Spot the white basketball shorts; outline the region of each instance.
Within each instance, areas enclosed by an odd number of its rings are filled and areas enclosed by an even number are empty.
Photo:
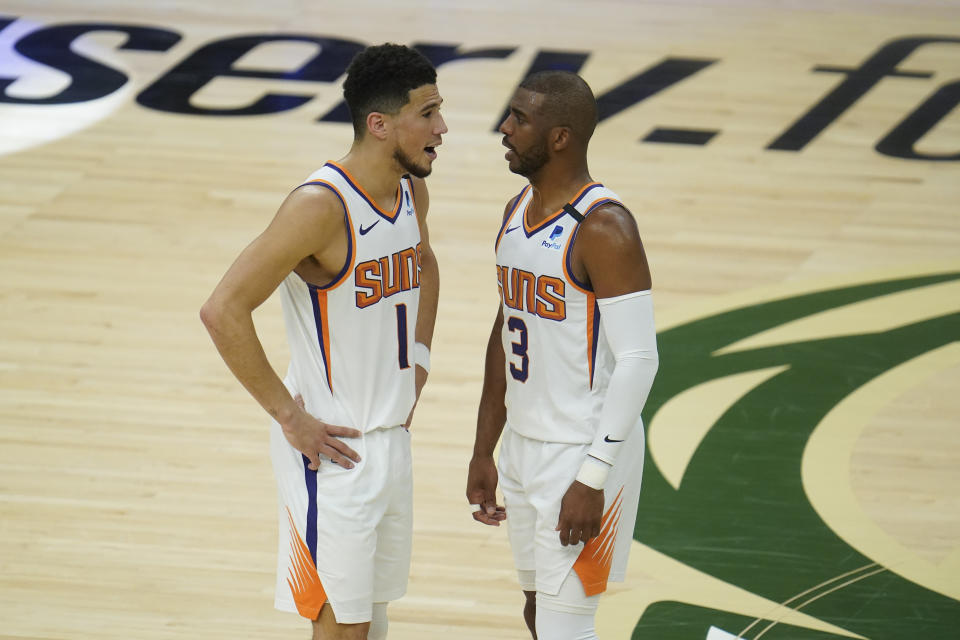
[[[605,502],[601,534],[584,544],[561,546],[557,530],[561,500],[574,479],[590,445],[546,442],[527,438],[513,431],[508,424],[502,436],[499,458],[499,483],[505,502],[509,538],[516,568],[521,576],[521,588],[555,596],[572,568],[578,574],[587,596],[603,592],[608,581],[623,581],[634,531],[644,458],[644,434],[639,426],[628,439],[608,477],[604,492]],[[534,572],[536,584],[524,584],[524,576]]]
[[[373,430],[356,439],[345,440],[362,458],[353,469],[346,469],[321,456],[322,463],[317,473],[307,469],[308,460],[288,443],[279,424],[273,423],[271,430],[271,455],[279,492],[279,539],[275,607],[314,620],[325,602],[329,601],[338,623],[360,623],[372,620],[372,603],[398,599],[405,593],[409,575],[412,535],[412,471],[409,433],[401,426]]]

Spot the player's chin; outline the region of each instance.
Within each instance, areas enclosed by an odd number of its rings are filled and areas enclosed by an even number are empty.
[[[425,178],[431,174],[433,162],[437,156],[436,151],[431,148],[425,148],[425,155],[426,157],[424,161],[415,165],[416,170],[412,172],[417,178]]]
[[[432,172],[432,167],[430,164],[420,165],[422,164],[418,164],[407,167],[408,172],[417,178],[423,179],[429,176]]]

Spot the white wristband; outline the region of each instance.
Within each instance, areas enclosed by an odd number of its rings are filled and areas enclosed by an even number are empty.
[[[428,374],[430,370],[430,350],[424,343],[416,342],[414,346],[414,361],[416,365],[422,367]]]
[[[576,481],[586,485],[594,489],[599,490],[603,489],[612,465],[588,455],[585,459],[576,477]]]

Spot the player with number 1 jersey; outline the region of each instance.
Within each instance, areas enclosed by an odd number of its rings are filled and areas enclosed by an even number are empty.
[[[314,638],[353,637],[381,640],[387,636],[387,603],[404,595],[408,580],[412,538],[412,465],[409,426],[429,369],[429,354],[437,308],[439,273],[426,222],[429,200],[426,182],[447,126],[439,112],[442,100],[436,85],[436,69],[422,53],[405,46],[388,43],[363,49],[351,62],[342,88],[355,133],[350,151],[337,162],[328,162],[289,194],[266,229],[236,259],[201,310],[201,318],[230,370],[271,417],[270,453],[278,488],[279,536],[275,606],[311,620]],[[252,312],[278,289],[290,352],[289,368],[283,380],[272,368],[253,325]]]
[[[301,395],[309,412],[327,423],[351,426],[363,432],[404,423],[415,399],[413,356],[414,330],[418,312],[420,267],[420,232],[411,177],[401,178],[393,210],[382,210],[344,168],[334,162],[330,162],[310,176],[303,186],[312,185],[330,190],[343,204],[345,225],[348,231],[348,256],[341,272],[328,285],[318,286],[306,282],[293,271],[281,283],[281,303],[292,355],[285,382],[292,393]]]

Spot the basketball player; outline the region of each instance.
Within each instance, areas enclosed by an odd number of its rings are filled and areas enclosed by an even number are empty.
[[[526,596],[524,618],[535,640],[583,640],[596,638],[594,615],[608,580],[623,580],[635,522],[643,460],[644,436],[640,415],[658,366],[649,270],[635,220],[616,194],[591,178],[586,159],[588,143],[597,122],[597,105],[589,86],[574,73],[550,71],[530,75],[513,94],[507,119],[500,126],[510,170],[529,179],[529,185],[507,204],[496,245],[497,270],[501,301],[488,345],[474,451],[468,472],[467,499],[479,507],[472,517],[494,527],[505,519],[520,584]],[[498,473],[505,506],[496,503],[498,472],[492,453],[502,433]]]
[[[445,128],[434,68],[420,53],[403,46],[387,44],[366,49],[350,63],[343,93],[352,115],[355,139],[346,157],[326,163],[288,196],[265,231],[240,254],[204,306],[200,314],[228,368],[272,417],[271,454],[279,490],[280,539],[275,607],[312,619],[314,639],[381,639],[386,637],[386,605],[405,593],[409,571],[412,525],[412,478],[408,424],[429,370],[429,352],[437,309],[438,271],[427,233],[426,218],[429,199],[424,179],[429,174]],[[288,373],[282,381],[270,366],[252,323],[251,314],[278,286],[291,355]]]

